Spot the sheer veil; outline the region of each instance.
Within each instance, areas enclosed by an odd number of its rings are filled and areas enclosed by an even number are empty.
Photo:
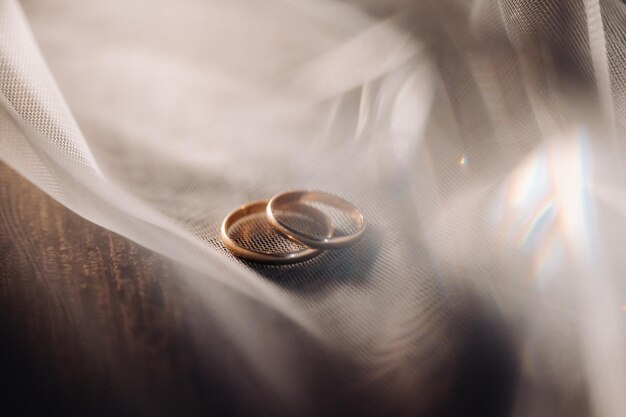
[[[626,5],[620,0],[376,0],[153,1],[0,0],[0,155],[3,161],[73,212],[169,258],[179,277],[201,297],[217,331],[232,339],[242,360],[224,365],[229,375],[249,375],[255,382],[236,387],[253,403],[262,394],[271,407],[270,415],[330,415],[347,411],[360,415],[474,415],[471,408],[457,410],[474,379],[483,376],[499,387],[481,393],[514,416],[580,416],[626,417],[625,265],[626,229],[624,182],[626,103]],[[219,241],[219,225],[225,214],[240,204],[293,188],[329,190],[355,203],[368,219],[368,232],[357,245],[294,266],[274,267],[244,263],[230,255]],[[221,355],[198,316],[195,332],[210,361]],[[490,408],[470,401],[483,416]]]

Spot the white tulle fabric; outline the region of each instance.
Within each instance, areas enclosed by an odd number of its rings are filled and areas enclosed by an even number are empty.
[[[626,416],[626,285],[624,281],[626,237],[624,154],[626,114],[626,5],[620,0],[507,0],[373,1],[365,0],[163,1],[0,0],[0,153],[2,160],[75,213],[170,258],[221,324],[220,329],[234,340],[262,386],[294,416],[318,406],[303,345],[316,346],[333,364],[344,363],[337,391],[371,390],[382,403],[397,406],[392,415],[413,415],[428,408],[429,398],[448,393],[448,380],[468,330],[456,320],[471,297],[493,307],[489,314],[499,316],[515,347],[521,379],[513,403],[513,416],[563,415]],[[353,248],[290,267],[267,267],[245,264],[231,256],[219,242],[218,226],[224,215],[238,205],[292,188],[325,190],[343,196],[361,208],[370,225],[364,240]]]

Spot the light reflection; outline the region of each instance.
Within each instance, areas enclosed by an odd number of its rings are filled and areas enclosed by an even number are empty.
[[[500,241],[509,247],[527,254],[530,259],[529,281],[541,283],[549,276],[565,261],[577,263],[592,255],[589,231],[591,221],[587,195],[586,181],[588,177],[588,167],[587,136],[585,127],[576,126],[550,138],[514,170],[504,185],[500,201],[499,215],[493,217],[498,224],[494,225]]]
[[[554,335],[550,342],[530,336],[523,357],[525,371],[532,374],[544,372],[543,351],[537,340],[567,352],[572,341],[566,337],[561,337],[559,331],[572,322],[577,324],[581,342],[580,346],[592,402],[599,415],[622,416],[626,406],[623,395],[626,384],[624,370],[624,339],[616,313],[623,302],[615,297],[615,281],[622,272],[614,270],[601,246],[607,243],[600,239],[594,210],[597,187],[593,185],[605,183],[608,178],[592,177],[591,161],[606,161],[592,154],[588,130],[583,126],[575,126],[550,137],[513,171],[503,185],[492,221],[493,230],[503,246],[513,250],[527,263],[528,284],[542,294],[536,307],[533,328],[538,333],[548,332]]]

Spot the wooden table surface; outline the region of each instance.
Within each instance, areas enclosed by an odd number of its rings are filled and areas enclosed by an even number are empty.
[[[179,280],[173,280],[167,262],[157,255],[76,215],[53,200],[5,165],[0,163],[0,416],[98,415],[107,416],[144,415],[207,415],[246,414],[245,405],[238,403],[235,393],[227,390],[221,372],[198,364],[199,351],[187,331],[188,317],[201,306]],[[217,340],[222,347],[229,342]]]
[[[233,343],[218,331],[219,324],[211,323],[211,315],[181,279],[175,279],[167,261],[154,253],[85,220],[54,201],[5,165],[0,164],[0,416],[243,416],[274,415],[281,405],[263,397],[243,399],[240,391],[255,392],[255,382],[246,373],[246,361],[238,357]],[[450,374],[457,380],[452,390],[453,398],[441,398],[438,412],[427,412],[427,416],[507,416],[516,379],[507,343],[499,339],[491,326],[471,318],[473,340],[468,340],[463,369]],[[329,390],[317,394],[331,405],[337,384],[320,383]],[[366,396],[348,401],[344,409],[353,414],[353,404],[367,404]],[[268,412],[260,413],[258,404],[266,404]],[[207,326],[198,337],[199,322]],[[207,346],[216,347],[214,355],[207,351]],[[309,380],[322,381],[313,372]],[[209,344],[198,343],[198,339],[209,340]],[[229,360],[228,367],[219,364]]]

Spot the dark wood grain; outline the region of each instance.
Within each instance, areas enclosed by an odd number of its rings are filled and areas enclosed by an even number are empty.
[[[0,416],[240,416],[283,415],[279,398],[267,398],[248,361],[237,353],[236,343],[230,340],[217,319],[214,323],[209,308],[181,279],[181,270],[172,271],[167,261],[158,255],[85,220],[54,201],[5,165],[0,164]],[[460,320],[471,336],[460,356],[441,378],[452,378],[451,396],[441,396],[423,416],[503,416],[509,414],[517,377],[508,341],[492,323],[493,315],[480,313],[481,308],[465,308]],[[279,317],[270,316],[258,321],[291,336],[288,342],[312,364],[303,371],[320,408],[310,415],[385,415],[382,410],[396,409],[397,405],[371,400],[379,390],[346,393],[336,388],[356,385],[345,370],[349,368],[349,354],[334,358],[316,349],[306,337],[298,338],[299,329]],[[420,402],[424,392],[415,393],[416,402]],[[298,280],[295,276],[284,276],[285,281]]]
[[[232,393],[226,390],[219,372],[199,365],[198,350],[188,333],[188,317],[201,309],[190,291],[172,277],[168,264],[159,256],[119,236],[85,220],[54,201],[5,165],[0,166],[0,415],[46,416],[51,415],[225,415],[238,407]],[[216,340],[216,344],[223,346],[229,342]]]

